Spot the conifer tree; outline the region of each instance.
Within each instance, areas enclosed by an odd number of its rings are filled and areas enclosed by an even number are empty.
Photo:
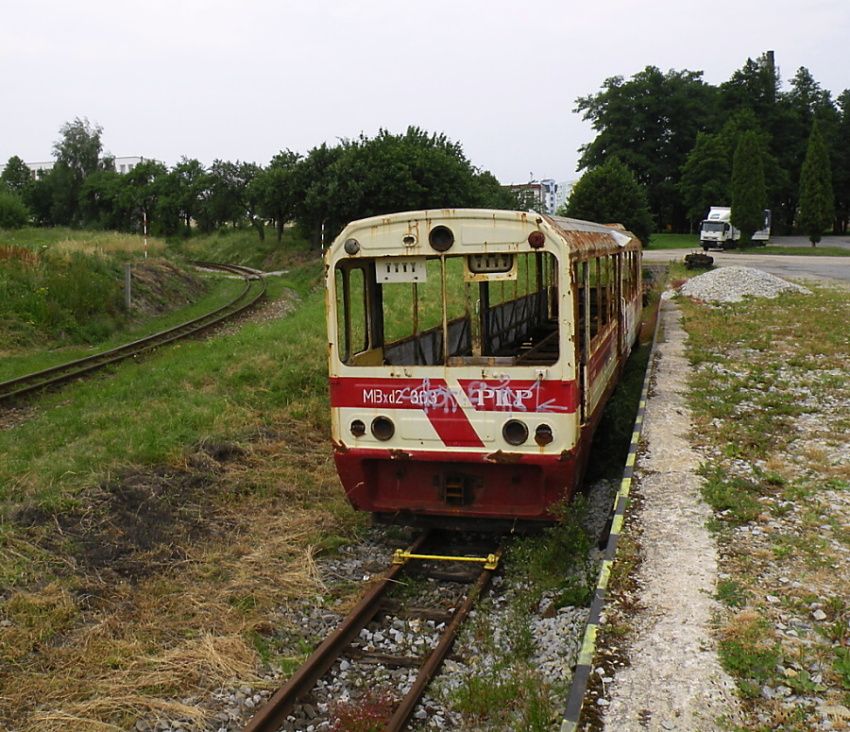
[[[752,235],[763,226],[765,209],[767,205],[767,199],[762,157],[757,134],[753,131],[748,131],[741,136],[733,157],[731,196],[732,200],[731,211],[731,224],[741,231],[741,242],[745,247],[751,243]]]
[[[828,152],[816,118],[814,119],[808,142],[806,156],[801,171],[799,197],[799,212],[798,225],[809,238],[813,247],[821,238],[822,232],[833,221],[834,207],[831,170]]]

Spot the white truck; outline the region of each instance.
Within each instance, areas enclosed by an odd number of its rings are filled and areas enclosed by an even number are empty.
[[[711,207],[707,218],[702,221],[700,229],[700,244],[705,252],[713,246],[721,249],[733,248],[737,246],[742,232],[731,224],[731,207]],[[769,239],[771,224],[771,213],[770,209],[764,209],[764,217],[763,228],[755,232],[752,237],[752,243],[764,246]]]

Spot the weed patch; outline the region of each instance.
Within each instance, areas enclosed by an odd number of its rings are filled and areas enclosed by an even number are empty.
[[[719,648],[720,658],[724,668],[739,679],[739,688],[744,696],[757,696],[760,692],[760,685],[772,679],[775,672],[775,667],[781,659],[781,653],[768,632],[769,628],[765,620],[753,612],[745,611],[734,617],[724,630]]]
[[[761,511],[761,507],[757,499],[759,492],[757,484],[750,480],[741,477],[728,475],[719,468],[711,469],[704,467],[701,472],[705,478],[702,489],[702,494],[705,501],[717,512],[720,519],[733,525],[741,525],[749,522],[756,518]]]

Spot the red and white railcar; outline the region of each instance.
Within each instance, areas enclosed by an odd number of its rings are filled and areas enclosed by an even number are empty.
[[[537,214],[494,210],[431,210],[393,214],[351,222],[334,242],[326,254],[330,390],[335,463],[351,504],[386,520],[407,521],[431,517],[448,524],[452,518],[528,521],[551,520],[551,504],[572,496],[582,476],[593,431],[638,333],[641,304],[641,242],[621,227]]]

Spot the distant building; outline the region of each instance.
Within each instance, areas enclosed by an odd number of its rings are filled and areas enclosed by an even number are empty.
[[[562,181],[557,184],[557,190],[555,200],[555,209],[556,211],[566,204],[577,181]]]
[[[520,184],[511,184],[505,187],[517,195],[521,195],[523,200],[528,203],[528,207],[543,213],[554,214],[562,201],[560,190],[561,184],[557,183],[552,179],[544,179]]]
[[[117,173],[125,173],[129,172],[137,165],[145,161],[146,159],[140,156],[127,156],[123,157],[118,157],[114,158],[114,168]],[[150,158],[146,160],[151,160]]]
[[[122,173],[128,173],[137,165],[147,159],[141,156],[124,156],[112,158],[115,172]],[[52,169],[56,161],[52,160],[44,162],[29,162],[25,163],[30,169],[33,179],[37,178],[41,174]]]

